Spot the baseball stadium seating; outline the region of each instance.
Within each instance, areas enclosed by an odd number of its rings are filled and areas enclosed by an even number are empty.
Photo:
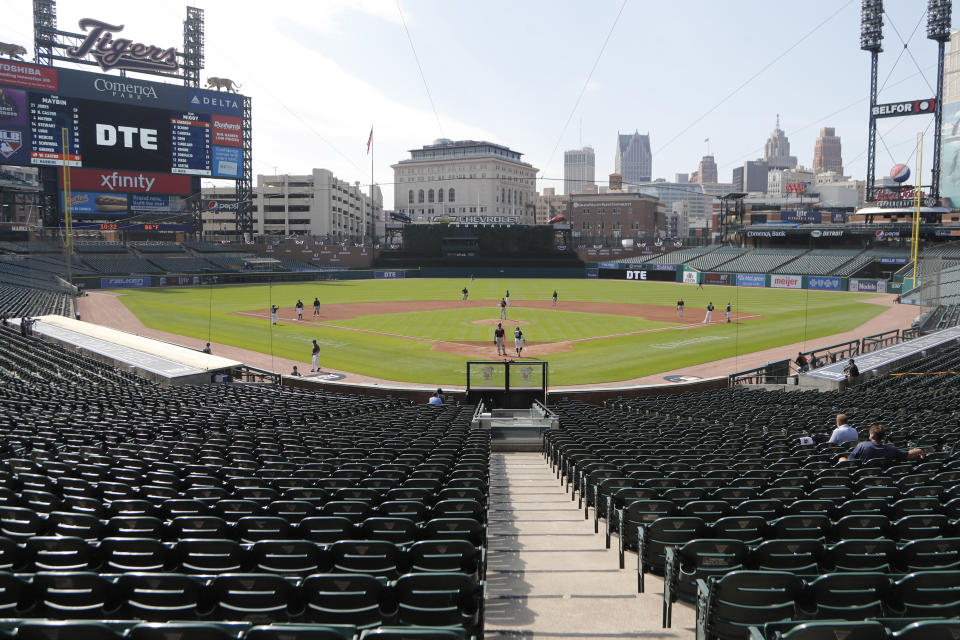
[[[486,549],[489,433],[469,430],[474,406],[426,407],[390,400],[249,384],[167,388],[44,342],[0,327],[0,422],[10,426],[0,434],[0,599],[5,619],[1,634],[89,638],[340,638],[481,637]]]
[[[125,275],[142,274],[160,274],[164,271],[140,256],[126,255],[94,255],[84,254],[83,259],[85,264],[89,266],[94,272],[101,274]]]
[[[860,252],[856,250],[828,249],[816,249],[799,256],[794,260],[772,270],[772,273],[787,273],[797,275],[828,275],[836,271],[856,257]]]
[[[638,590],[644,590],[644,573],[664,575],[664,624],[669,625],[673,601],[686,600],[697,605],[698,638],[747,638],[753,625],[754,638],[771,638],[804,622],[822,631],[831,625],[808,621],[881,619],[872,625],[888,631],[910,628],[911,637],[926,637],[910,625],[918,619],[955,618],[960,612],[960,460],[956,459],[954,442],[960,419],[955,409],[960,393],[955,374],[960,368],[960,346],[956,346],[841,392],[781,391],[730,389],[606,402],[604,408],[567,401],[554,407],[565,428],[546,434],[543,454],[589,516],[592,507],[595,531],[604,520],[608,546],[614,533],[621,550],[637,548]],[[924,447],[926,458],[911,462],[836,463],[853,445],[801,445],[800,436],[829,433],[831,416],[842,409],[861,431],[876,421],[888,426],[888,442],[903,448]],[[840,637],[797,633],[791,637]],[[764,630],[764,623],[783,623]]]
[[[183,247],[174,242],[156,241],[134,241],[129,243],[129,247],[141,253],[181,253],[185,251]]]
[[[804,250],[778,249],[756,249],[714,268],[714,269],[734,273],[765,273],[772,272],[779,267],[793,260],[806,251]]]
[[[161,273],[176,274],[191,274],[214,271],[215,267],[204,259],[199,257],[180,255],[154,255],[150,254],[148,260],[159,267]]]
[[[715,251],[696,258],[686,263],[692,267],[702,271],[706,271],[718,269],[724,264],[734,260],[746,253],[750,249],[735,247],[721,247]]]

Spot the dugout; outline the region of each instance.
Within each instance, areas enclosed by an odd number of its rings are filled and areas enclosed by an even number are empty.
[[[546,403],[548,380],[548,363],[544,361],[523,361],[502,360],[498,361],[467,361],[466,366],[466,403],[473,405],[483,404],[490,409],[530,409],[535,402]]]

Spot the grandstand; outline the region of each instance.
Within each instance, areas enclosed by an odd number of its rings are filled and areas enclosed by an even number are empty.
[[[162,274],[163,270],[143,258],[129,254],[125,255],[95,255],[85,254],[83,258],[85,264],[96,273],[103,274],[121,274],[125,275],[144,274]]]
[[[687,263],[689,266],[702,271],[707,271],[719,268],[720,266],[732,261],[746,253],[749,249],[736,247],[720,247],[715,251],[695,258]]]
[[[843,266],[855,258],[860,252],[856,250],[830,249],[817,249],[798,256],[794,260],[772,270],[771,273],[788,273],[798,275],[828,275],[837,271]]]

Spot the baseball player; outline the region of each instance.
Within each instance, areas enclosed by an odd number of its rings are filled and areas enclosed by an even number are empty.
[[[525,341],[522,332],[518,326],[514,330],[515,343],[515,347],[517,354],[517,358],[521,357],[521,353],[523,349]]]
[[[502,298],[500,302],[500,319],[503,320],[507,319],[507,307],[508,305],[505,299],[506,298]]]
[[[468,299],[468,290],[465,286],[462,290],[462,301],[467,301]]]
[[[712,322],[712,314],[714,310],[714,306],[713,306],[712,301],[708,303],[706,314],[704,318],[703,323],[708,323]]]
[[[728,303],[725,312],[726,319],[726,323],[731,323],[731,305],[729,301]]]
[[[677,309],[678,317],[681,318],[683,317],[684,306],[684,302],[682,298],[678,300],[677,305]]]
[[[506,290],[505,296],[504,300],[505,300],[507,306],[510,306],[510,295],[509,290]]]
[[[304,305],[302,301],[299,298],[295,306],[297,312],[298,320],[302,320],[303,309]]]
[[[495,338],[494,342],[497,348],[497,356],[506,356],[505,343],[504,341],[505,337],[505,331],[502,326],[502,323],[498,323],[497,327],[495,330]]]
[[[552,296],[552,306],[557,306],[558,302],[558,294],[556,290],[554,290]]]
[[[271,305],[271,321],[273,325],[278,325],[278,312],[279,308],[275,305]]]
[[[315,316],[319,316],[320,314],[320,302],[317,296],[315,299],[313,303],[313,308],[314,310],[313,315]]]
[[[311,372],[320,371],[319,360],[320,348],[315,338],[312,342],[312,349]]]

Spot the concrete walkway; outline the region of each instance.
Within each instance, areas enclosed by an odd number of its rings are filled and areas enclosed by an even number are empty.
[[[681,638],[688,640],[694,637],[695,613],[692,607],[682,604],[674,606],[672,629],[661,629],[662,579],[647,575],[645,594],[636,594],[635,561],[627,561],[627,569],[619,570],[615,543],[606,551],[602,534],[594,534],[592,520],[586,520],[540,453],[495,453],[491,458],[491,473],[485,639],[490,640],[524,639],[543,640],[563,640],[597,638]]]

